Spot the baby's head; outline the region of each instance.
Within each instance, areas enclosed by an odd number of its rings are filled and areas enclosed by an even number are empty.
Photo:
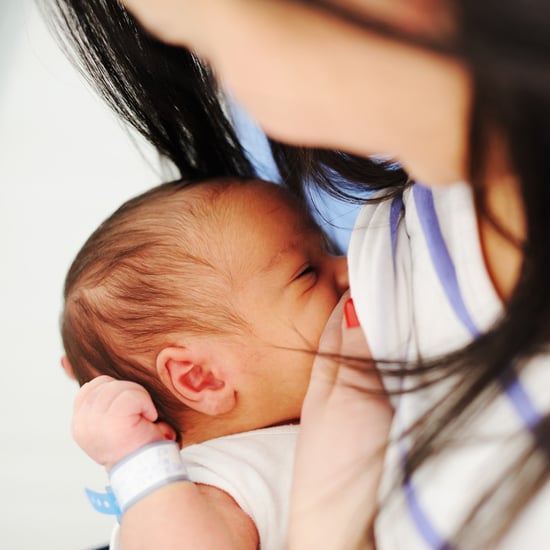
[[[256,180],[217,180],[189,185],[179,182],[162,185],[124,204],[93,233],[75,259],[66,278],[62,332],[66,355],[80,384],[100,374],[138,382],[149,390],[163,420],[185,433],[185,442],[198,441],[219,435],[261,427],[298,418],[319,337],[330,313],[348,284],[345,260],[328,255],[324,235],[304,208],[280,186]]]

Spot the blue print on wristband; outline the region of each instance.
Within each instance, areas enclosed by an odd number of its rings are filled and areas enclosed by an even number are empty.
[[[108,485],[105,493],[99,493],[86,488],[85,491],[89,501],[95,510],[100,513],[108,515],[116,515],[119,522],[122,514],[114,494]]]

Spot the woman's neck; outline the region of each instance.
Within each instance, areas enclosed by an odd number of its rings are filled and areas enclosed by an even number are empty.
[[[525,215],[521,197],[518,179],[508,170],[502,168],[504,163],[498,161],[491,164],[492,168],[486,177],[485,202],[485,209],[489,215],[478,215],[479,231],[481,244],[488,272],[499,296],[505,301],[510,297],[518,280],[522,264],[523,255],[521,246],[526,237],[526,228]]]

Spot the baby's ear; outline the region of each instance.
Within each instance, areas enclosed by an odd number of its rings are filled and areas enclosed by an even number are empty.
[[[204,414],[215,416],[230,412],[236,404],[236,395],[232,386],[222,370],[215,368],[210,359],[205,357],[201,352],[201,346],[171,346],[162,349],[156,360],[156,367],[159,377],[166,387],[185,405]]]
[[[76,380],[76,376],[75,376],[73,368],[66,355],[63,355],[61,359],[61,364],[64,370],[67,375],[68,376],[74,380]]]

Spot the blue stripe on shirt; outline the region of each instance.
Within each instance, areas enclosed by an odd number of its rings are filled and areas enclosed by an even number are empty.
[[[421,226],[435,271],[452,308],[457,318],[475,339],[480,333],[466,305],[461,292],[455,266],[445,242],[435,208],[432,191],[416,183],[413,188],[413,195]],[[526,428],[532,430],[543,417],[535,408],[514,369],[510,366],[500,378],[503,389]],[[405,492],[411,515],[419,533],[428,545],[435,550],[452,550],[451,544],[437,532],[426,512],[421,505],[411,479],[405,481]],[[395,260],[398,217],[396,215],[398,205],[394,198],[390,212],[390,226],[392,250]],[[407,457],[407,451],[401,439],[401,457],[403,465]]]
[[[415,184],[413,191],[418,214],[433,264],[441,284],[457,317],[468,330],[473,337],[479,336],[480,332],[469,313],[461,293],[454,264],[445,244],[435,209],[432,192],[424,187]],[[533,405],[526,391],[511,366],[501,377],[501,383],[506,394],[513,404],[516,412],[528,429],[532,429],[543,417]]]

